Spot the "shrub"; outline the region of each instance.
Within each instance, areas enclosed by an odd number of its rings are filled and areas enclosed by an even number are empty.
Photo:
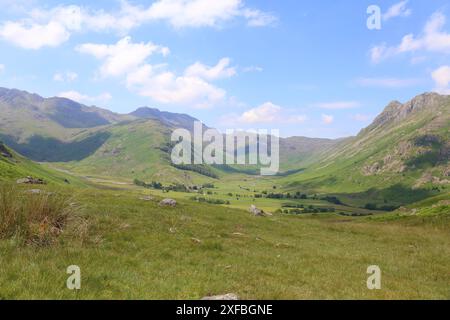
[[[343,204],[337,197],[333,196],[327,196],[321,199],[324,200],[334,204],[341,205]]]
[[[44,192],[31,193],[23,190],[14,185],[0,185],[0,239],[14,239],[23,244],[27,244],[41,246],[47,246],[55,243],[58,238],[65,230],[69,223],[79,222],[81,218],[78,214],[81,208],[73,202],[72,198],[66,196]],[[86,221],[74,227],[80,232],[85,233],[78,229],[85,229]]]

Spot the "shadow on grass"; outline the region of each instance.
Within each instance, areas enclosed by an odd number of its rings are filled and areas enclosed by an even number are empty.
[[[54,138],[47,138],[42,136],[34,135],[25,143],[17,143],[13,137],[6,135],[0,135],[0,138],[10,147],[21,154],[35,161],[46,162],[60,162],[79,161],[95,153],[105,142],[109,138],[111,134],[107,132],[102,132],[91,135],[80,141],[66,143]]]
[[[376,188],[372,188],[366,191],[355,193],[344,193],[332,194],[335,196],[347,203],[347,201],[350,205],[363,206],[368,206],[368,209],[377,210],[374,208],[385,208],[387,212],[393,210],[401,206],[403,206],[426,199],[436,194],[436,191],[424,189],[412,189],[401,184],[396,184],[389,187],[381,189]]]

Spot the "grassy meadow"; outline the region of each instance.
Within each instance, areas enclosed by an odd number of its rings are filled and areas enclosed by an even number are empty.
[[[450,299],[450,251],[449,216],[445,212],[424,218],[420,216],[399,216],[391,220],[389,214],[369,217],[342,217],[335,214],[297,215],[276,214],[271,217],[255,217],[245,210],[223,206],[198,203],[183,199],[183,194],[178,194],[179,204],[174,208],[159,207],[160,195],[153,191],[131,187],[75,188],[56,188],[50,185],[41,188],[73,198],[73,202],[81,204],[78,214],[86,220],[85,236],[81,240],[69,225],[52,246],[21,245],[15,238],[0,239],[0,299],[7,299],[198,299],[206,295],[233,292],[246,299]],[[66,267],[77,264],[81,268],[82,290],[72,291],[66,288]],[[366,286],[368,265],[379,265],[382,271],[382,289],[371,291]],[[172,192],[165,196],[173,197],[179,193]],[[144,197],[155,196],[153,200]]]

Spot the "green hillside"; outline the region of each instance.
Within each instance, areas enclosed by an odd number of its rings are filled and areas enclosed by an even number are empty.
[[[4,143],[0,141],[0,181],[14,181],[30,176],[37,179],[42,179],[47,183],[55,185],[67,185],[79,187],[86,186],[86,183],[78,178],[68,174],[50,169],[19,155],[4,145]]]
[[[372,125],[361,131],[359,135],[333,147],[315,164],[300,173],[287,177],[283,181],[289,190],[301,189],[313,192],[342,194],[343,197],[366,198],[376,202],[396,202],[395,205],[414,202],[446,190],[450,183],[450,97],[433,94],[423,94],[404,104],[396,102],[391,103]]]
[[[190,184],[203,182],[208,180],[208,177],[195,173],[191,171],[179,170],[170,165],[170,140],[171,128],[165,126],[157,120],[147,120],[143,119],[130,122],[123,122],[100,130],[94,134],[108,137],[105,141],[94,153],[79,161],[73,161],[66,163],[58,163],[59,166],[66,169],[80,174],[122,178],[130,180],[136,178],[150,181],[153,180],[168,183],[185,183]]]
[[[0,139],[16,151],[35,161],[52,163],[52,167],[58,167],[64,170],[72,170],[79,174],[121,178],[131,181],[135,178],[155,180],[170,183],[181,183],[189,185],[208,181],[208,177],[216,176],[213,168],[174,168],[170,162],[170,134],[174,128],[182,128],[192,129],[195,119],[187,115],[170,113],[148,108],[141,108],[128,115],[116,114],[100,108],[85,106],[65,98],[46,98],[20,90],[0,88]]]

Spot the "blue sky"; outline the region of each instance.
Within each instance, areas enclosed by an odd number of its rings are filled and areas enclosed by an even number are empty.
[[[88,105],[97,105],[121,113],[128,113],[141,106],[150,106],[169,111],[188,113],[217,128],[279,129],[282,136],[298,135],[335,138],[355,134],[369,123],[391,100],[405,101],[428,90],[450,95],[450,7],[448,1],[440,0],[378,1],[324,0],[320,1],[274,0],[218,0],[88,1],[0,0],[0,86],[23,89],[45,96],[66,96]],[[369,30],[367,26],[367,9],[371,4],[380,7],[381,30]]]

